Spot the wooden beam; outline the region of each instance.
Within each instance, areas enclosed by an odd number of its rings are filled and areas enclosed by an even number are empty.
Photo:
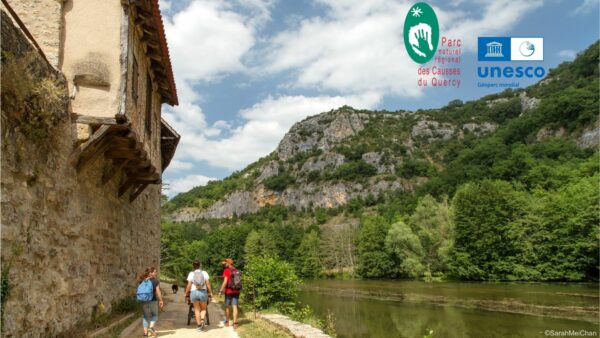
[[[127,180],[119,187],[118,196],[121,197],[135,182],[136,181],[132,178],[127,178]]]
[[[108,125],[114,125],[119,124],[116,118],[104,117],[90,116],[73,113],[71,114],[72,120],[73,120],[77,123],[89,124]]]
[[[114,151],[110,150],[105,152],[105,157],[109,159],[122,159],[135,160],[139,158],[138,154],[134,152],[127,150],[126,152],[125,150],[121,151]]]
[[[135,18],[133,23],[134,23],[135,26],[138,26],[144,24],[146,22],[146,18],[142,15],[138,14]]]
[[[83,154],[80,158],[76,166],[77,172],[80,172],[91,163],[95,159],[106,151],[110,146],[110,142],[106,140],[109,138],[105,137],[103,141],[93,148],[89,148],[87,154]]]
[[[100,141],[103,136],[109,131],[110,127],[109,125],[103,125],[90,136],[90,138],[76,148],[74,150],[71,156],[73,156],[72,162],[75,165],[79,159],[79,155],[86,150],[86,149]]]
[[[153,181],[160,179],[160,174],[156,173],[153,173],[155,174],[140,176],[132,176],[131,178],[138,182]]]
[[[103,125],[96,130],[88,140],[80,145],[75,149],[71,155],[71,162],[73,166],[75,166],[78,172],[80,171],[83,165],[90,160],[93,154],[89,154],[90,152],[95,153],[101,147],[100,143],[104,141],[106,135],[110,133],[112,125]]]
[[[133,202],[145,189],[149,184],[150,183],[142,183],[130,196],[130,202]]]
[[[148,30],[142,30],[144,33],[143,37],[139,40],[143,43],[147,45],[152,48],[157,49],[159,48],[159,45],[157,41],[150,38],[148,37],[153,33],[146,31]]]
[[[121,159],[119,160],[115,160],[108,170],[103,173],[102,180],[102,184],[104,185],[110,181],[128,162],[130,160],[126,159]]]

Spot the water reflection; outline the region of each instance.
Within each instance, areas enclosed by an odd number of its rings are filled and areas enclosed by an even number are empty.
[[[498,311],[481,310],[475,306],[481,302],[495,304],[508,304],[508,300],[520,303],[524,307],[561,307],[565,311],[582,309],[592,312],[597,321],[598,303],[597,286],[581,285],[507,284],[440,283],[430,284],[417,282],[357,281],[336,281],[326,280],[306,283],[305,291],[301,292],[300,297],[301,302],[312,306],[317,314],[324,317],[328,309],[332,311],[336,319],[336,329],[339,337],[423,337],[427,329],[434,329],[434,337],[544,337],[544,330],[577,330],[598,331],[597,323],[586,321],[519,314]],[[445,299],[445,305],[433,305],[431,299]],[[462,306],[447,305],[448,303],[457,304]],[[421,296],[426,301],[420,303]]]

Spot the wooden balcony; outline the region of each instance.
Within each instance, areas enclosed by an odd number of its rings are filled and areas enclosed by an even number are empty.
[[[136,134],[131,128],[131,124],[121,115],[119,119],[113,118],[100,118],[73,114],[76,122],[90,125],[93,132],[89,139],[76,147],[71,156],[72,163],[79,173],[83,170],[97,158],[101,156],[110,161],[110,165],[105,168],[102,177],[102,184],[107,184],[120,170],[124,172],[124,180],[119,184],[118,197],[122,196],[131,189],[129,200],[133,202],[149,184],[161,184],[161,174],[151,162],[150,158]]]

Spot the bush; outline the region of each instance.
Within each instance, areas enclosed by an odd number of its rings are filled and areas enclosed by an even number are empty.
[[[355,180],[359,178],[365,177],[369,177],[377,174],[377,169],[372,165],[367,163],[363,160],[356,161],[345,163],[326,175],[327,179],[339,180],[350,181]]]
[[[409,159],[402,164],[397,170],[397,175],[404,178],[421,177],[428,177],[436,172],[435,168],[426,160],[417,160]]]
[[[246,302],[250,303],[254,302],[257,309],[265,309],[271,307],[276,307],[281,303],[286,304],[295,303],[297,296],[297,291],[300,284],[300,280],[296,275],[293,267],[290,263],[270,257],[256,257],[247,263],[243,276],[243,280],[244,290],[242,294]]]
[[[295,181],[294,177],[287,172],[283,172],[278,175],[267,178],[263,183],[268,189],[278,191],[282,191],[286,189],[290,185],[294,183]]]

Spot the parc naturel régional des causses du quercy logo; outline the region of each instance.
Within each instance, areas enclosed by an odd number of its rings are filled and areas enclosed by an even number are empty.
[[[416,63],[423,64],[429,61],[435,54],[437,49],[439,37],[439,27],[437,17],[433,9],[426,3],[421,2],[412,6],[406,17],[404,27],[404,42],[409,55]]]

